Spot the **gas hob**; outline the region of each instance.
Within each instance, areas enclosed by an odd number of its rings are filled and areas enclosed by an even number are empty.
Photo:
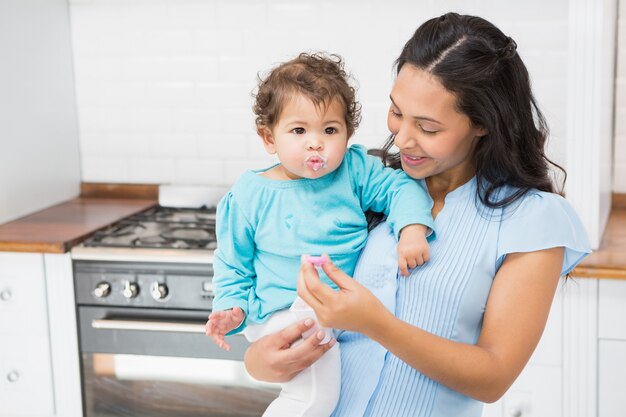
[[[184,208],[157,206],[121,220],[95,233],[80,245],[72,249],[72,259],[81,259],[109,261],[155,261],[185,263],[212,263],[214,251],[216,247],[215,222],[215,207]]]

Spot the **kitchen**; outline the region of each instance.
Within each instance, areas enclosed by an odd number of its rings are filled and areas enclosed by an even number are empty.
[[[7,1],[0,3],[0,48],[13,64],[0,67],[0,130],[1,134],[0,223],[8,223],[75,198],[99,195],[94,205],[73,205],[71,211],[23,222],[39,234],[43,223],[65,216],[78,222],[50,238],[50,245],[25,245],[2,246],[1,278],[22,275],[28,298],[21,303],[13,281],[0,280],[0,340],[20,340],[0,356],[0,415],[82,416],[82,404],[71,248],[84,240],[84,235],[151,206],[158,200],[173,206],[185,199],[213,200],[246,169],[271,163],[254,131],[250,96],[257,72],[304,49],[321,49],[341,54],[359,82],[359,96],[363,106],[363,122],[354,140],[369,147],[379,146],[388,131],[384,122],[396,49],[421,20],[451,9],[486,16],[514,37],[533,77],[533,86],[551,127],[549,155],[569,170],[567,197],[578,210],[597,248],[611,207],[610,196],[626,194],[626,88],[624,83],[626,6],[615,1],[506,2],[478,1],[472,3],[453,1],[411,5],[404,1],[323,3],[272,1],[174,1],[57,0],[51,1]],[[558,294],[543,341],[520,380],[501,401],[486,407],[484,415],[583,416],[618,416],[623,403],[616,388],[625,369],[623,331],[615,319],[623,310],[617,297],[626,295],[619,280],[607,280],[606,271],[592,279],[581,278]],[[36,364],[38,385],[17,389],[15,385],[28,380],[9,359],[32,348],[28,361]],[[107,184],[124,184],[124,199],[115,190],[102,193]],[[27,319],[29,332],[19,328],[13,317]],[[383,17],[372,29],[371,16]],[[45,356],[33,350],[48,345]],[[36,391],[40,401],[29,402]]]

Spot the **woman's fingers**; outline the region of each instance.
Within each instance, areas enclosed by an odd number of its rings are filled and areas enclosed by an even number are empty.
[[[314,324],[313,319],[307,319],[290,326],[277,333],[280,346],[274,346],[281,348],[283,353],[282,360],[284,365],[288,367],[288,373],[294,375],[313,364],[317,360],[337,342],[333,339],[327,344],[319,345],[325,334],[321,330],[314,333],[300,343],[293,346],[290,345],[302,338],[302,334],[311,328]]]
[[[322,266],[322,268],[328,277],[341,289],[348,289],[353,283],[352,278],[346,274],[336,266],[331,261],[327,254],[321,255],[327,260]]]
[[[276,341],[278,345],[275,347],[280,348],[285,348],[291,346],[293,343],[302,338],[302,334],[308,330],[314,325],[314,321],[309,318],[289,326],[283,329],[277,333],[277,337],[272,339]]]
[[[328,343],[320,344],[326,334],[323,331],[318,331],[307,338],[300,344],[291,348],[289,353],[292,353],[295,360],[302,369],[306,368],[315,362],[325,353],[333,347],[336,343],[336,339],[331,339]]]
[[[321,282],[317,270],[303,257],[300,270],[298,276],[298,294],[308,305],[314,309],[322,305],[323,303],[319,296],[320,286],[327,286]]]

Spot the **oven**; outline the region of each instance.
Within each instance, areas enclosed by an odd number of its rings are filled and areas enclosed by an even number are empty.
[[[81,381],[85,417],[192,417],[260,416],[279,392],[279,386],[253,380],[246,372],[242,360],[248,343],[242,335],[230,337],[231,350],[227,352],[218,348],[204,333],[204,325],[211,310],[212,290],[212,245],[206,241],[192,245],[189,236],[206,237],[206,232],[191,231],[199,224],[196,220],[166,223],[165,228],[148,224],[130,227],[132,233],[128,234],[128,219],[106,230],[72,251],[81,361]],[[159,245],[126,247],[119,242],[126,240],[159,242]],[[163,243],[171,235],[177,235],[172,247],[166,247]],[[115,236],[109,239],[114,245],[106,246],[106,236]]]

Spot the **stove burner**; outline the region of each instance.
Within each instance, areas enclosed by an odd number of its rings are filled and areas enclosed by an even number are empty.
[[[214,208],[208,208],[204,207],[197,209],[186,209],[166,207],[158,207],[137,215],[140,220],[162,223],[189,224],[202,224],[215,225],[216,217]]]
[[[173,228],[166,232],[160,235],[164,238],[172,240],[179,240],[203,242],[208,242],[215,239],[215,234],[209,231],[204,229],[200,229],[189,227],[176,227],[178,228]]]
[[[188,208],[174,208],[157,206],[124,219],[96,233],[84,242],[84,246],[99,247],[130,247],[155,248],[206,249],[214,250],[216,246],[215,225],[215,209],[204,207],[196,209]]]

